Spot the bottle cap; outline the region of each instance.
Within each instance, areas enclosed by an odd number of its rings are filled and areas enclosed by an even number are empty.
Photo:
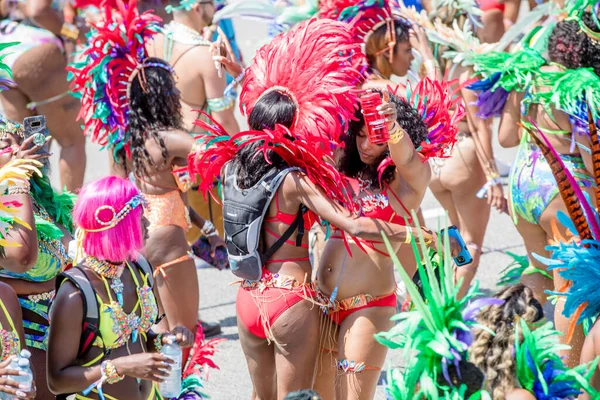
[[[176,344],[177,340],[175,335],[171,334],[167,334],[169,335],[165,335],[166,339],[172,343],[170,344]]]
[[[30,366],[30,362],[29,360],[25,358],[20,358],[18,362],[18,366],[22,368],[28,367]]]
[[[26,349],[22,349],[20,353],[20,357],[28,359],[31,357],[31,352]]]

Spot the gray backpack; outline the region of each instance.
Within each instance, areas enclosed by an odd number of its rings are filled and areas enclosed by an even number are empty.
[[[262,268],[265,263],[291,236],[297,228],[296,246],[301,246],[304,229],[303,214],[308,209],[302,204],[295,220],[278,240],[263,253],[259,249],[263,220],[276,193],[287,174],[293,171],[302,171],[298,168],[287,168],[283,170],[272,169],[250,189],[240,189],[237,184],[237,170],[233,170],[228,163],[224,170],[223,199],[223,215],[225,240],[232,272],[238,277],[251,281],[259,281],[262,275]]]

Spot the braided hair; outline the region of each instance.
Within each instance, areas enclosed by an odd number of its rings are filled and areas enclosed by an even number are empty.
[[[548,43],[548,52],[550,60],[560,64],[567,68],[572,69],[587,67],[593,68],[596,74],[600,75],[600,44],[587,36],[581,29],[577,20],[565,20],[558,23],[553,30]],[[594,21],[590,12],[585,12],[582,16],[583,23],[591,30],[595,32],[600,32]]]
[[[133,171],[136,176],[148,176],[148,167],[157,168],[165,167],[168,158],[167,149],[163,139],[158,133],[163,130],[183,129],[183,117],[181,112],[180,93],[171,72],[167,69],[159,67],[146,67],[138,74],[144,74],[145,83],[142,87],[139,79],[133,79],[131,87],[129,121],[131,158],[133,163]],[[161,149],[163,164],[157,165],[147,151],[145,143],[148,138],[154,139]],[[124,147],[115,152],[118,165],[126,166],[127,155]],[[149,58],[144,62],[151,63],[159,63],[169,66],[166,62],[158,58]]]
[[[469,361],[481,369],[486,376],[486,385],[494,400],[500,400],[505,399],[507,393],[516,387],[516,379],[515,375],[516,369],[513,352],[515,340],[515,321],[519,318],[524,320],[528,323],[533,323],[543,318],[543,311],[539,302],[534,298],[532,289],[522,284],[518,284],[505,288],[493,297],[506,301],[501,305],[496,305],[485,308],[479,315],[478,323],[490,329],[495,335],[485,330],[476,330],[474,340],[469,351]]]

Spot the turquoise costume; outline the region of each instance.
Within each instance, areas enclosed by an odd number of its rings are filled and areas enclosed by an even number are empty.
[[[72,229],[71,214],[74,202],[74,196],[68,193],[48,195],[52,189],[46,177],[37,179],[31,179],[32,189],[31,195],[34,205],[37,209],[35,213],[35,220],[38,237],[38,259],[35,266],[30,270],[24,273],[15,273],[0,268],[0,277],[23,280],[29,282],[46,282],[52,280],[72,262],[61,240],[63,233],[57,224],[64,226],[70,233]],[[48,331],[48,315],[50,302],[55,292],[53,291],[29,295],[19,295],[19,301],[24,315],[23,324],[25,331],[26,346],[46,351],[46,342]],[[42,206],[48,202],[50,196],[53,203],[48,207]],[[37,316],[32,318],[32,313]],[[50,212],[55,216],[51,217]]]

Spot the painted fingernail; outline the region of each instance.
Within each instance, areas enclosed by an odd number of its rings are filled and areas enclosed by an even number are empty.
[[[18,397],[24,397],[27,395],[24,392],[20,391],[16,391],[17,398]]]
[[[29,387],[29,385],[25,384],[19,384],[19,388],[22,389],[28,389]]]

